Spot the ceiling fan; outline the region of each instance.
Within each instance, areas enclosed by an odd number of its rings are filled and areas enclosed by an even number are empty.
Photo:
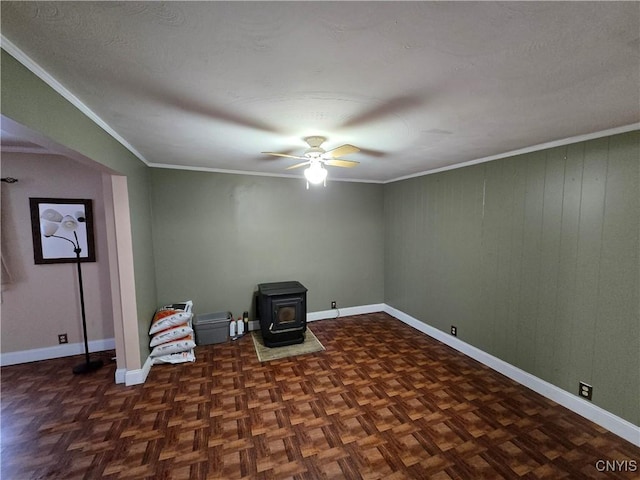
[[[326,187],[327,170],[324,167],[325,165],[350,168],[356,166],[360,162],[349,160],[345,160],[337,157],[353,153],[360,152],[359,148],[349,144],[345,144],[328,151],[325,151],[321,146],[327,139],[321,136],[311,136],[304,138],[309,147],[302,156],[286,154],[274,152],[262,152],[271,155],[302,160],[304,161],[286,168],[288,170],[298,168],[306,165],[310,165],[304,172],[307,181],[307,189],[309,186],[309,182],[315,184],[324,183]]]

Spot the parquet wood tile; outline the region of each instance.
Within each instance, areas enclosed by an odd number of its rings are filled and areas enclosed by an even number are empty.
[[[312,322],[310,327],[327,350],[303,356],[259,363],[250,336],[224,344],[196,347],[196,363],[153,366],[145,385],[129,387],[113,384],[115,366],[108,362],[111,352],[103,353],[108,365],[91,375],[75,376],[71,371],[79,356],[1,368],[0,471],[3,480],[55,479],[385,479],[521,479],[639,478],[640,449],[620,438],[383,313]],[[597,460],[634,462],[637,471],[597,471]]]

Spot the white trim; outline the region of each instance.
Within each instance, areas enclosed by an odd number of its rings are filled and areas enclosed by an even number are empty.
[[[284,174],[261,172],[237,170],[208,167],[185,166],[181,165],[170,164],[150,163],[148,167],[166,169],[182,170],[203,172],[218,173],[241,175],[262,176],[284,178],[291,178],[304,179],[304,176],[292,174]]]
[[[260,328],[260,324],[259,320],[252,320],[254,321],[249,321],[248,330],[249,331],[259,330]]]
[[[141,369],[130,370],[125,372],[125,381],[124,379],[125,386],[130,386],[144,383],[150,371],[153,361],[151,357],[147,357],[145,362]]]
[[[0,366],[6,366],[51,359],[83,354],[85,353],[84,342],[58,345],[52,347],[48,347],[12,352],[8,352],[0,354]],[[115,349],[115,338],[108,338],[110,339],[94,340],[88,342],[89,352],[97,352]]]
[[[325,319],[333,319],[345,316],[373,313],[377,312],[384,311],[386,305],[382,303],[380,304],[373,304],[361,306],[348,307],[307,313],[307,321],[311,322],[313,321]]]
[[[305,180],[304,175],[296,174],[275,173],[252,171],[226,169],[207,167],[188,166],[171,164],[149,163],[148,166],[154,168],[158,168],[204,172],[230,174],[236,175],[259,176],[281,178],[291,178]],[[327,177],[327,183],[335,181],[339,182],[362,183],[367,183],[382,184],[386,182],[379,180],[355,179],[348,179]]]
[[[125,383],[126,373],[126,369],[124,368],[117,368],[115,372],[115,383],[117,384],[121,384]]]
[[[102,119],[56,79],[52,76],[37,63],[3,35],[0,33],[1,47],[25,67],[78,109],[107,133],[148,166],[149,163],[140,152],[139,152]]]
[[[334,319],[345,316],[373,313],[383,311],[386,306],[383,302],[379,304],[373,304],[361,306],[347,307],[338,309],[334,309],[322,311],[308,312],[306,316],[308,322],[326,319]],[[249,321],[249,331],[260,330],[260,324],[259,320]]]
[[[386,184],[441,172],[465,167],[496,160],[557,147],[576,143],[638,130],[640,130],[640,122],[632,124],[626,125],[592,133],[565,138],[539,144],[495,155],[434,169],[420,172],[396,178],[382,182]]]
[[[126,140],[57,80],[3,35],[0,34],[1,47],[29,70],[77,108],[149,167],[213,172],[244,175],[282,177],[287,178],[300,178],[294,175],[277,174],[262,172],[252,172],[201,167],[196,167],[151,163]],[[344,179],[334,178],[328,180],[358,183],[364,183],[385,184],[469,166],[494,160],[589,140],[632,131],[640,129],[640,122],[591,133],[575,136],[543,143],[495,155],[399,177],[388,180]]]
[[[383,311],[423,333],[449,346],[530,389],[610,431],[640,448],[640,427],[633,424],[587,401],[514,366],[477,348],[439,330],[385,303],[330,310],[311,312],[307,314],[307,321],[314,321]],[[0,366],[4,366],[80,354],[84,352],[83,343],[78,343],[25,351],[0,354]],[[130,386],[144,383],[154,362],[148,356],[142,368],[134,370],[117,369],[115,373],[115,382]],[[107,350],[115,348],[115,339],[89,341],[90,352]],[[250,330],[259,329],[259,322],[252,321],[249,326]]]
[[[552,400],[579,415],[603,427],[635,445],[640,447],[640,427],[633,424],[585,400],[516,367],[477,348],[439,330],[395,308],[385,304],[384,311],[390,315],[443,343],[470,357],[547,398]]]

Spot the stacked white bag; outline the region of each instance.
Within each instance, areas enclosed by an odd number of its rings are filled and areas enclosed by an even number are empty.
[[[152,350],[150,354],[154,364],[161,363],[178,363],[195,361],[194,349],[195,345],[195,338],[192,323],[192,309],[193,305],[192,300],[162,307],[156,311],[149,332],[151,337],[150,344]]]

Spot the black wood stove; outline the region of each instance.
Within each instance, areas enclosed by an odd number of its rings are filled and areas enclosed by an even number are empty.
[[[262,336],[266,347],[277,347],[295,344],[304,342],[306,329],[306,295],[307,289],[297,281],[258,284],[257,303],[256,304]]]

